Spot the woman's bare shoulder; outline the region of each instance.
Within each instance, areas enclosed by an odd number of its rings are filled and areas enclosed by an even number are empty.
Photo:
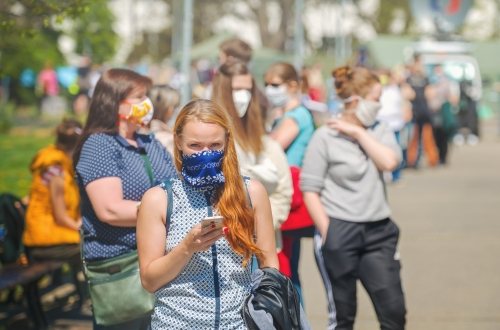
[[[262,183],[261,184],[258,180],[250,179],[247,188],[248,186],[248,192],[252,201],[253,202],[259,200],[263,198],[268,198],[268,195],[266,190]]]
[[[167,202],[165,192],[165,190],[159,186],[156,186],[151,188],[146,191],[142,198],[142,203],[147,203],[152,205],[160,203],[165,203]]]

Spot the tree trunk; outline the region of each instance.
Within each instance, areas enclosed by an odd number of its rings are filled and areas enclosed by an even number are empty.
[[[292,17],[293,9],[293,0],[280,0],[278,1],[281,11],[281,17],[269,17],[268,12],[268,7],[266,1],[261,1],[249,3],[249,6],[256,18],[256,22],[258,26],[262,44],[265,47],[284,50],[288,35],[290,24],[294,22]],[[270,20],[280,20],[279,29],[275,32],[269,30],[269,24]]]

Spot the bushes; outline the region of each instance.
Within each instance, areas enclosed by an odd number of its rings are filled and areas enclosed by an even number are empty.
[[[4,134],[9,132],[12,127],[13,123],[14,105],[11,103],[3,103],[5,104],[0,104],[0,134]]]

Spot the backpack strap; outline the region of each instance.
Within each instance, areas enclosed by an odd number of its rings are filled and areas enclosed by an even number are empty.
[[[252,209],[253,207],[250,195],[248,189],[248,185],[250,181],[250,177],[244,176],[243,177],[243,182],[245,189],[247,200],[249,204],[249,205]],[[257,269],[259,268],[259,265],[257,257],[253,253],[250,263],[251,274],[252,273]],[[256,238],[255,227],[253,237],[255,243],[256,239]]]

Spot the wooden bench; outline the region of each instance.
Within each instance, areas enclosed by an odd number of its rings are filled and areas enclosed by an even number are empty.
[[[38,287],[38,281],[45,275],[50,274],[54,271],[62,267],[63,262],[57,261],[45,261],[41,262],[36,262],[25,265],[19,265],[15,264],[11,265],[5,265],[0,268],[0,290],[12,289],[19,285],[23,287],[23,294],[28,307],[28,315],[32,320],[37,330],[38,329],[46,329],[48,326],[48,322],[42,307]]]

